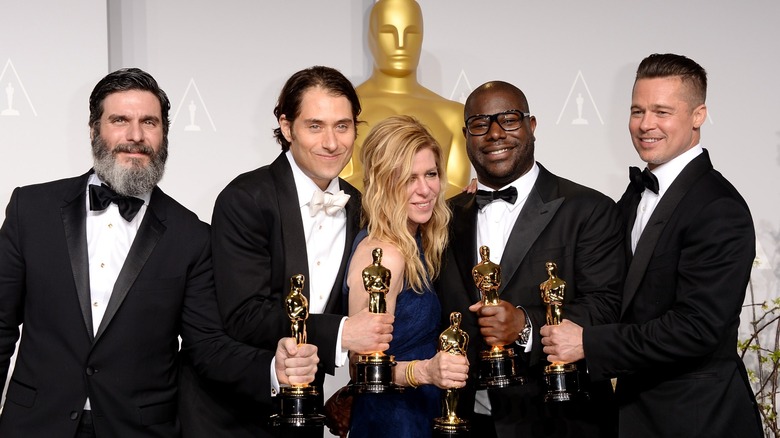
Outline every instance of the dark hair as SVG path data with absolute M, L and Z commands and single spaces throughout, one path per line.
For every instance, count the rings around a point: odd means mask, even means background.
M 683 82 L 688 84 L 691 91 L 691 97 L 695 105 L 705 104 L 707 88 L 707 75 L 705 70 L 696 62 L 684 56 L 675 54 L 652 54 L 644 59 L 639 65 L 636 74 L 635 80 L 644 79 L 669 77 L 676 76 L 680 77 Z
M 312 87 L 321 87 L 333 96 L 345 96 L 351 104 L 353 116 L 353 121 L 357 127 L 358 122 L 357 118 L 361 111 L 361 106 L 356 92 L 350 81 L 341 73 L 337 70 L 329 67 L 319 66 L 314 66 L 294 73 L 286 82 L 280 94 L 273 112 L 277 120 L 283 115 L 292 123 L 300 114 L 302 98 L 305 91 Z M 281 128 L 277 127 L 274 132 L 277 142 L 281 145 L 284 152 L 289 151 L 290 144 L 282 133 Z
M 163 128 L 163 136 L 167 139 L 170 123 L 169 116 L 170 102 L 166 94 L 158 85 L 155 79 L 149 74 L 137 68 L 127 68 L 118 70 L 107 75 L 97 83 L 90 96 L 89 101 L 90 116 L 89 117 L 89 125 L 92 129 L 97 130 L 104 110 L 103 105 L 104 100 L 109 95 L 118 92 L 133 90 L 138 90 L 149 91 L 157 97 L 160 103 Z

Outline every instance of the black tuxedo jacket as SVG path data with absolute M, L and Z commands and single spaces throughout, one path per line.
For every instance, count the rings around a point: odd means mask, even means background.
M 179 424 L 176 413 L 177 395 L 177 363 L 180 357 L 178 336 L 182 338 L 182 350 L 200 372 L 237 390 L 253 391 L 270 384 L 268 373 L 246 372 L 268 369 L 273 354 L 235 343 L 226 344 L 214 295 L 209 229 L 196 216 L 155 187 L 145 215 L 116 282 L 99 330 L 93 333 L 90 299 L 86 227 L 86 187 L 89 175 L 21 188 L 13 192 L 0 233 L 0 379 L 5 380 L 21 323 L 24 327 L 0 422 L 0 436 L 33 437 L 74 436 L 85 401 L 89 397 L 98 436 L 133 437 L 179 437 Z
M 741 309 L 755 254 L 755 234 L 748 206 L 733 186 L 713 169 L 707 150 L 687 165 L 662 197 L 647 224 L 632 257 L 630 236 L 641 194 L 630 186 L 618 203 L 625 219 L 625 255 L 630 261 L 625 285 L 620 324 L 584 328 L 584 349 L 593 378 L 618 377 L 617 393 L 620 410 L 620 435 L 626 437 L 686 436 L 761 437 L 760 421 L 742 362 L 737 354 L 737 333 Z
M 274 348 L 280 338 L 290 336 L 290 322 L 285 311 L 284 300 L 289 291 L 291 275 L 302 274 L 309 280 L 307 252 L 299 201 L 290 164 L 282 152 L 272 164 L 238 176 L 221 193 L 216 201 L 212 222 L 212 242 L 218 301 L 227 332 L 240 341 L 263 348 Z M 308 343 L 317 345 L 320 362 L 315 384 L 321 387 L 326 372 L 332 374 L 335 370 L 335 349 L 339 326 L 344 314 L 341 294 L 346 263 L 358 227 L 360 207 L 360 192 L 341 179 L 339 187 L 351 196 L 346 206 L 347 226 L 346 240 L 340 268 L 324 312 L 310 315 L 307 321 Z M 259 412 L 251 400 L 234 397 L 218 388 L 209 387 L 203 392 L 199 408 L 201 424 L 192 436 L 225 436 L 236 437 L 267 436 L 272 433 L 265 424 L 268 415 Z M 309 281 L 304 282 L 304 293 L 309 299 Z
M 548 278 L 544 264 L 550 260 L 557 264 L 559 277 L 567 282 L 564 303 L 564 317 L 586 326 L 616 321 L 620 303 L 620 291 L 624 272 L 622 228 L 614 202 L 603 194 L 554 175 L 540 165 L 540 173 L 508 239 L 500 265 L 502 269 L 501 299 L 526 310 L 533 324 L 533 347 L 531 353 L 523 353 L 524 347 L 510 345 L 520 357 L 521 370 L 530 382 L 521 387 L 489 391 L 498 437 L 587 436 L 597 434 L 599 420 L 607 423 L 614 413 L 607 404 L 590 409 L 594 403 L 555 405 L 545 405 L 542 399 L 542 367 L 547 364 L 542 348 L 539 330 L 545 323 L 545 307 L 541 300 L 540 284 Z M 473 394 L 478 366 L 478 351 L 487 348 L 480 335 L 477 316 L 468 310 L 468 306 L 480 300 L 479 292 L 473 281 L 471 271 L 478 261 L 476 236 L 478 211 L 473 194 L 462 194 L 452 199 L 451 243 L 446 253 L 445 265 L 436 289 L 443 305 L 443 317 L 448 318 L 451 311 L 460 311 L 463 315 L 462 328 L 468 332 L 471 340 L 468 351 L 472 378 L 458 406 L 463 416 L 470 416 L 473 412 Z M 611 389 L 607 383 L 588 388 L 596 403 L 609 403 Z M 588 387 L 585 364 L 579 364 L 584 383 Z M 552 412 L 561 409 L 571 412 Z

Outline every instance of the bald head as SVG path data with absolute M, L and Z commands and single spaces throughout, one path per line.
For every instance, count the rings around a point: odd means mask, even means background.
M 521 103 L 523 107 L 514 108 L 526 112 L 530 112 L 526 96 L 519 88 L 509 83 L 501 81 L 490 81 L 479 86 L 469 95 L 465 103 L 464 110 L 464 120 L 477 113 L 473 111 L 474 103 L 483 99 L 490 99 L 492 95 L 502 93 L 514 97 L 516 102 Z

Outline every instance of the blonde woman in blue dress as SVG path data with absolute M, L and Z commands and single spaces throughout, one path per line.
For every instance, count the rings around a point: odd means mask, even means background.
M 441 306 L 431 283 L 440 273 L 443 251 L 447 244 L 450 213 L 444 197 L 446 180 L 443 169 L 441 148 L 425 127 L 410 116 L 393 116 L 378 123 L 367 136 L 361 154 L 364 170 L 364 187 L 362 224 L 364 228 L 356 238 L 346 280 L 350 316 L 369 305 L 369 296 L 364 289 L 362 270 L 373 262 L 372 253 L 375 248 L 382 248 L 382 264 L 392 272 L 392 278 L 386 298 L 387 312 L 395 315 L 393 338 L 386 353 L 394 355 L 398 363 L 394 371 L 395 383 L 407 387 L 402 394 L 366 394 L 355 397 L 351 419 L 350 437 L 430 437 L 433 418 L 441 415 L 441 388 L 459 388 L 465 385 L 468 375 L 468 363 L 465 357 L 436 351 L 438 337 L 441 331 Z

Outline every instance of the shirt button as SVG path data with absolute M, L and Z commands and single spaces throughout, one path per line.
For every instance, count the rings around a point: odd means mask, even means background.
M 93 307 L 99 307 L 99 301 L 98 303 L 97 301 L 93 303 Z
M 319 261 L 317 261 L 316 264 L 318 266 L 320 266 L 321 262 Z
M 113 228 L 113 224 L 111 223 L 109 223 L 108 226 L 109 230 L 111 228 Z
M 105 266 L 105 263 L 101 263 L 100 266 L 102 268 L 106 267 Z

